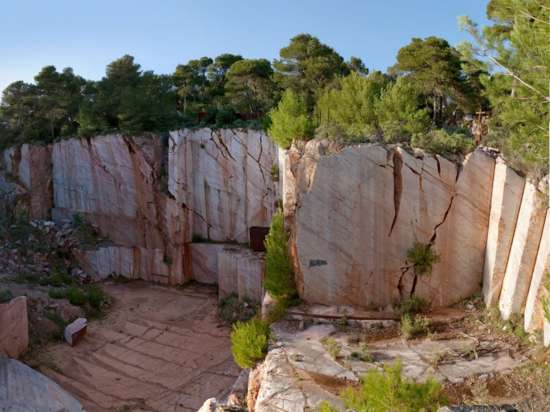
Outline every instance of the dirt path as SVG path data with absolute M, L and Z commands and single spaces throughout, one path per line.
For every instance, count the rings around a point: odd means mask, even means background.
M 239 371 L 232 359 L 229 340 L 229 328 L 221 324 L 217 316 L 217 299 L 214 291 L 206 286 L 193 285 L 181 290 L 152 285 L 142 282 L 134 282 L 126 284 L 106 284 L 103 289 L 115 299 L 115 303 L 106 319 L 90 323 L 86 338 L 77 346 L 72 348 L 65 344 L 52 345 L 40 355 L 42 362 L 41 370 L 82 401 L 86 411 L 196 411 L 207 398 L 221 396 L 234 382 Z

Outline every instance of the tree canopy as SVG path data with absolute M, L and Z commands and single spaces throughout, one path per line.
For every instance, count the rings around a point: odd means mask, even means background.
M 352 143 L 370 141 L 397 142 L 447 154 L 459 155 L 473 147 L 472 127 L 489 115 L 487 135 L 482 142 L 499 147 L 517 168 L 540 177 L 548 172 L 548 131 L 550 67 L 550 11 L 543 0 L 489 0 L 487 13 L 493 24 L 480 30 L 469 18 L 462 18 L 462 25 L 473 35 L 473 43 L 463 43 L 455 48 L 444 39 L 433 36 L 413 39 L 398 51 L 395 64 L 385 72 L 370 72 L 361 58 L 353 56 L 346 60 L 332 48 L 310 34 L 300 34 L 292 38 L 273 62 L 261 58 L 249 59 L 237 54 L 223 53 L 216 57 L 203 56 L 178 65 L 171 75 L 161 75 L 142 69 L 132 56 L 125 55 L 109 64 L 103 78 L 97 81 L 87 80 L 75 74 L 70 67 L 59 71 L 53 66 L 46 66 L 36 76 L 33 83 L 14 82 L 4 90 L 0 107 L 0 146 L 35 141 L 51 142 L 56 139 L 76 135 L 85 136 L 114 131 L 126 133 L 159 132 L 182 127 L 206 126 L 215 127 L 263 127 L 282 148 L 288 148 L 294 140 L 306 140 L 316 136 Z

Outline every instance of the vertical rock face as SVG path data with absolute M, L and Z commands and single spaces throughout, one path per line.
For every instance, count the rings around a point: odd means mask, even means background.
M 27 305 L 27 297 L 20 296 L 7 303 L 0 304 L 0 359 L 2 355 L 13 358 L 17 358 L 26 351 L 29 343 L 28 328 Z
M 542 299 L 549 291 L 545 291 L 546 287 L 545 282 L 550 282 L 550 213 L 547 209 L 544 227 L 536 258 L 526 304 L 524 316 L 524 326 L 525 330 L 530 332 L 534 330 L 538 330 L 543 328 L 543 323 L 544 317 L 542 305 Z
M 31 219 L 49 219 L 52 205 L 52 175 L 51 152 L 51 146 L 45 146 L 25 144 L 21 146 L 8 149 L 4 151 L 1 162 L 4 169 L 11 177 L 14 181 L 26 190 L 28 194 L 27 204 L 28 214 Z
M 485 253 L 483 289 L 484 300 L 487 306 L 497 305 L 499 299 L 509 254 L 515 229 L 525 183 L 523 178 L 519 176 L 500 159 L 498 159 L 495 168 L 492 194 L 490 218 Z
M 447 305 L 469 296 L 480 287 L 488 221 L 494 160 L 481 151 L 471 154 L 461 169 L 439 156 L 416 158 L 399 148 L 390 149 L 377 145 L 363 145 L 346 148 L 338 153 L 326 154 L 330 149 L 325 142 L 311 141 L 304 147 L 301 158 L 291 149 L 282 165 L 284 176 L 283 193 L 295 192 L 295 198 L 286 196 L 285 212 L 292 226 L 292 245 L 298 276 L 298 283 L 305 300 L 312 303 L 349 304 L 366 307 L 386 306 L 411 295 L 414 277 L 410 263 L 406 261 L 406 251 L 414 242 L 431 243 L 442 261 L 434 267 L 432 275 L 418 282 L 416 293 L 437 305 Z
M 264 294 L 263 285 L 263 280 L 265 269 L 265 263 L 264 254 L 251 251 L 247 249 L 235 246 L 227 246 L 218 253 L 218 282 L 219 286 L 218 293 L 219 299 L 225 298 L 231 295 L 237 295 L 240 300 L 246 299 L 257 303 L 261 302 Z
M 87 140 L 72 139 L 55 143 L 52 151 L 54 202 L 53 216 L 55 220 L 71 219 L 74 214 L 81 214 L 90 222 L 95 224 L 116 246 L 83 253 L 83 265 L 94 269 L 98 277 L 105 277 L 107 270 L 129 276 L 169 283 L 180 283 L 184 280 L 183 259 L 183 244 L 190 239 L 187 227 L 187 213 L 166 191 L 162 179 L 162 146 L 158 138 L 142 139 L 130 139 L 115 134 Z
M 543 199 L 535 186 L 528 181 L 525 186 L 518 218 L 505 273 L 499 301 L 499 308 L 503 319 L 509 319 L 512 314 L 518 314 L 522 312 L 527 298 L 544 225 L 546 211 L 542 203 Z
M 269 225 L 277 197 L 277 184 L 273 180 L 271 174 L 273 165 L 277 164 L 277 148 L 263 133 L 254 131 L 200 129 L 195 131 L 185 130 L 170 133 L 169 146 L 169 175 L 168 190 L 174 198 L 190 211 L 190 223 L 193 236 L 216 241 L 227 241 L 248 242 L 248 227 Z

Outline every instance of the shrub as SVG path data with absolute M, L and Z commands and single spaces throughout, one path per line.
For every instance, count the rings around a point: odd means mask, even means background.
M 64 299 L 67 295 L 67 293 L 65 289 L 61 288 L 52 288 L 54 289 L 50 289 L 48 292 L 49 297 L 53 299 Z
M 334 407 L 327 401 L 321 401 L 317 407 L 317 411 L 320 412 L 338 412 L 338 409 Z
M 265 288 L 274 298 L 278 299 L 286 297 L 290 297 L 296 294 L 296 289 L 292 264 L 288 248 L 288 235 L 285 230 L 283 213 L 279 210 L 273 217 L 269 233 L 265 239 L 266 253 L 266 265 Z
M 287 149 L 295 139 L 302 140 L 309 140 L 313 135 L 313 124 L 307 113 L 306 106 L 302 98 L 290 89 L 286 89 L 277 107 L 270 112 L 271 125 L 268 130 L 269 136 L 282 148 Z
M 420 133 L 425 133 L 429 129 L 430 123 L 428 112 L 424 109 L 420 109 L 420 99 L 418 91 L 412 86 L 408 79 L 400 77 L 394 84 L 389 86 L 383 91 L 380 99 L 376 105 L 376 114 L 385 142 L 392 143 L 402 141 L 408 141 L 414 135 Z
M 82 215 L 77 213 L 73 215 L 72 225 L 76 235 L 79 240 L 83 245 L 92 246 L 96 246 L 100 244 L 103 240 L 100 235 L 98 231 L 95 227 L 85 220 L 85 219 Z
M 432 249 L 431 244 L 424 244 L 419 242 L 415 242 L 412 247 L 407 250 L 407 258 L 409 262 L 413 267 L 415 274 L 420 275 L 431 275 L 432 269 L 433 264 L 438 262 L 440 258 Z
M 232 324 L 238 321 L 246 321 L 254 317 L 257 311 L 257 307 L 251 302 L 246 300 L 241 302 L 235 294 L 233 294 L 221 300 L 218 309 L 220 318 L 225 322 Z
M 321 341 L 322 345 L 331 356 L 334 360 L 336 360 L 340 354 L 341 348 L 342 350 L 342 345 L 335 340 L 334 338 L 328 337 L 324 337 Z
M 80 289 L 76 287 L 71 287 L 67 288 L 66 293 L 67 298 L 72 305 L 81 306 L 85 304 L 87 299 L 85 292 Z
M 100 309 L 103 303 L 106 299 L 105 293 L 100 285 L 95 284 L 89 286 L 87 290 L 87 299 L 91 307 L 95 309 Z
M 378 72 L 373 73 L 366 77 L 354 72 L 349 75 L 337 81 L 337 88 L 331 85 L 324 90 L 317 101 L 316 112 L 320 125 L 317 133 L 331 139 L 338 138 L 349 143 L 366 141 L 368 136 L 377 132 L 378 123 L 375 111 L 375 104 L 379 100 L 381 92 L 388 81 L 387 77 Z
M 428 321 L 425 317 L 417 315 L 413 316 L 409 314 L 404 314 L 401 319 L 401 332 L 403 337 L 408 340 L 420 335 L 426 334 L 428 331 Z
M 232 352 L 235 362 L 242 368 L 250 368 L 255 366 L 259 361 L 263 360 L 267 352 L 270 333 L 269 325 L 258 318 L 254 318 L 246 322 L 236 322 L 233 326 L 233 330 L 231 334 Z
M 473 150 L 475 146 L 473 139 L 464 133 L 458 132 L 449 132 L 443 129 L 438 129 L 425 133 L 419 133 L 414 135 L 411 141 L 411 146 L 421 148 L 431 153 L 443 155 L 463 155 Z
M 372 362 L 374 359 L 371 352 L 370 351 L 367 344 L 363 344 L 360 351 L 355 351 L 350 354 L 350 359 L 360 360 L 364 362 Z
M 6 303 L 10 301 L 13 299 L 13 295 L 10 289 L 0 289 L 0 304 L 2 303 Z
M 447 403 L 444 397 L 442 385 L 432 378 L 427 379 L 424 383 L 419 383 L 402 376 L 402 366 L 399 361 L 394 364 L 385 366 L 383 371 L 371 368 L 361 380 L 361 384 L 358 388 L 348 387 L 343 391 L 341 396 L 344 401 L 346 408 L 352 409 L 358 412 L 400 412 L 435 411 L 441 406 Z
M 413 315 L 425 312 L 429 305 L 426 300 L 420 297 L 412 296 L 414 297 L 409 298 L 399 304 L 398 309 L 401 314 L 408 314 Z

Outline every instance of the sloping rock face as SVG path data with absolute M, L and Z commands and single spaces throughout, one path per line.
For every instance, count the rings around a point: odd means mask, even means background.
M 79 412 L 84 411 L 80 403 L 54 382 L 40 373 L 22 363 L 15 360 L 0 357 L 0 410 L 4 411 L 21 412 L 49 412 L 70 411 Z
M 409 297 L 413 291 L 436 306 L 448 305 L 467 297 L 479 289 L 481 283 L 491 199 L 494 160 L 480 150 L 472 153 L 460 167 L 442 157 L 425 155 L 418 159 L 400 148 L 389 148 L 378 145 L 360 145 L 332 153 L 330 145 L 322 141 L 311 141 L 301 148 L 290 149 L 282 164 L 285 214 L 292 230 L 292 247 L 301 295 L 307 302 L 368 307 L 383 307 Z M 415 241 L 431 244 L 442 260 L 434 266 L 432 275 L 414 280 L 413 269 L 405 254 Z
M 185 130 L 170 133 L 169 148 L 169 171 L 168 190 L 175 200 L 191 212 L 189 217 L 193 236 L 214 241 L 236 241 L 240 243 L 248 242 L 248 231 L 251 226 L 269 226 L 277 198 L 277 184 L 271 176 L 272 167 L 277 164 L 278 154 L 277 148 L 264 133 L 251 130 L 222 130 L 200 129 L 195 131 Z

